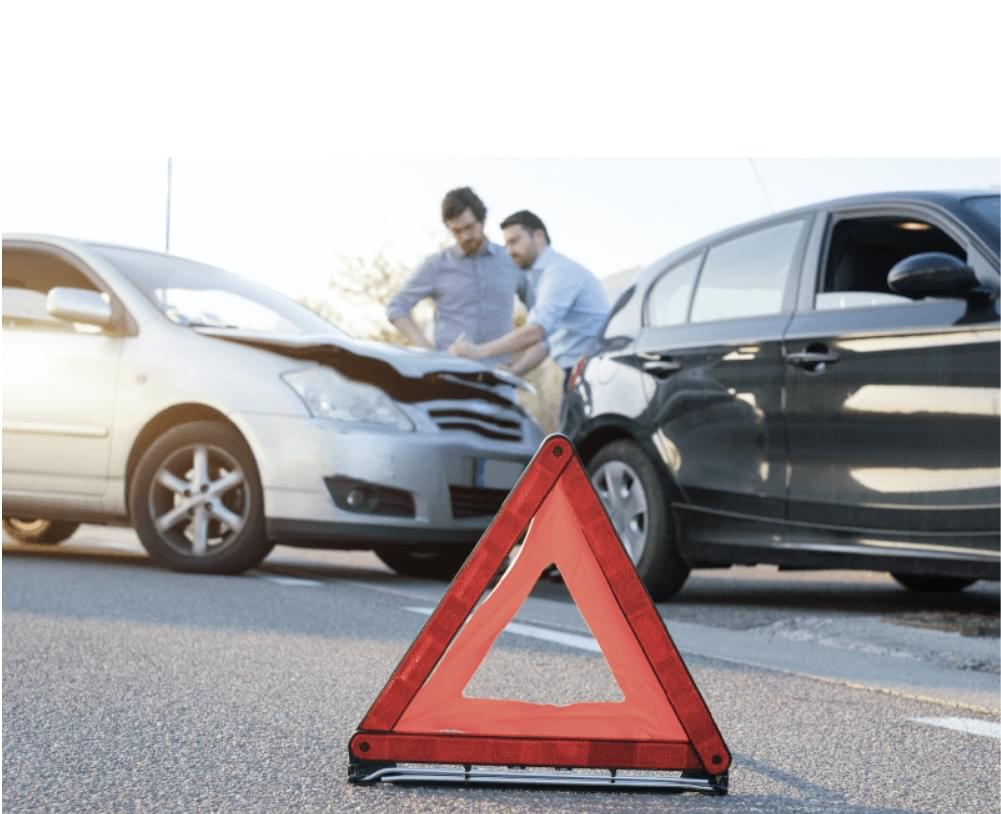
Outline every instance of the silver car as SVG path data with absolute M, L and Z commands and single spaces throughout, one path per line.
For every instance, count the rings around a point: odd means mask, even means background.
M 540 429 L 515 401 L 518 379 L 465 359 L 352 339 L 313 312 L 266 287 L 214 267 L 156 252 L 49 237 L 7 236 L 3 243 L 3 529 L 23 542 L 56 543 L 70 536 L 80 522 L 132 524 L 151 556 L 177 570 L 233 574 L 256 565 L 277 542 L 315 547 L 372 549 L 399 573 L 446 577 L 460 566 L 542 439 Z

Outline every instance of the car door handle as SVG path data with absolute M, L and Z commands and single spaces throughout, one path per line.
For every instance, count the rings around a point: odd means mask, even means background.
M 675 372 L 682 368 L 682 364 L 672 359 L 669 355 L 651 354 L 643 354 L 643 370 L 654 375 L 662 375 Z
M 814 351 L 805 351 L 803 352 L 788 354 L 785 358 L 788 365 L 814 372 L 820 372 L 828 365 L 836 363 L 841 358 L 835 353 L 827 351 L 822 352 Z

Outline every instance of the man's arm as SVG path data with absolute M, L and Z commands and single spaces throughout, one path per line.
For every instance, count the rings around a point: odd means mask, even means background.
M 414 321 L 411 316 L 405 315 L 392 320 L 392 324 L 415 346 L 422 347 L 433 350 L 435 349 L 434 345 L 430 342 Z
M 390 300 L 386 310 L 388 319 L 412 344 L 434 350 L 433 345 L 425 336 L 414 321 L 411 314 L 413 307 L 422 299 L 435 295 L 435 283 L 436 271 L 435 258 L 431 257 L 424 261 L 410 276 L 401 288 Z
M 517 354 L 505 368 L 516 375 L 523 375 L 536 367 L 544 361 L 548 355 L 548 347 L 545 342 L 540 342 Z
M 542 341 L 545 337 L 543 330 L 538 324 L 527 324 L 492 341 L 477 345 L 459 339 L 449 348 L 449 352 L 456 355 L 474 359 L 480 359 L 488 357 L 499 356 L 524 350 Z

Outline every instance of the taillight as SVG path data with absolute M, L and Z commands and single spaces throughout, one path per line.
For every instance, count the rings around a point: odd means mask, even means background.
M 574 388 L 579 380 L 588 361 L 588 356 L 584 354 L 577 362 L 573 368 L 570 375 L 567 380 L 566 391 L 569 394 Z

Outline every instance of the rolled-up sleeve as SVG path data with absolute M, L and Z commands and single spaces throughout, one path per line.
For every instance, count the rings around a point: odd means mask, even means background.
M 542 329 L 545 336 L 549 337 L 558 327 L 573 304 L 576 288 L 572 274 L 553 274 L 545 274 L 539 285 L 536 301 L 526 318 L 526 323 L 534 323 Z
M 388 302 L 386 311 L 387 317 L 391 322 L 401 317 L 408 316 L 416 304 L 425 298 L 434 295 L 437 264 L 433 257 L 424 261 L 410 276 L 401 288 Z

